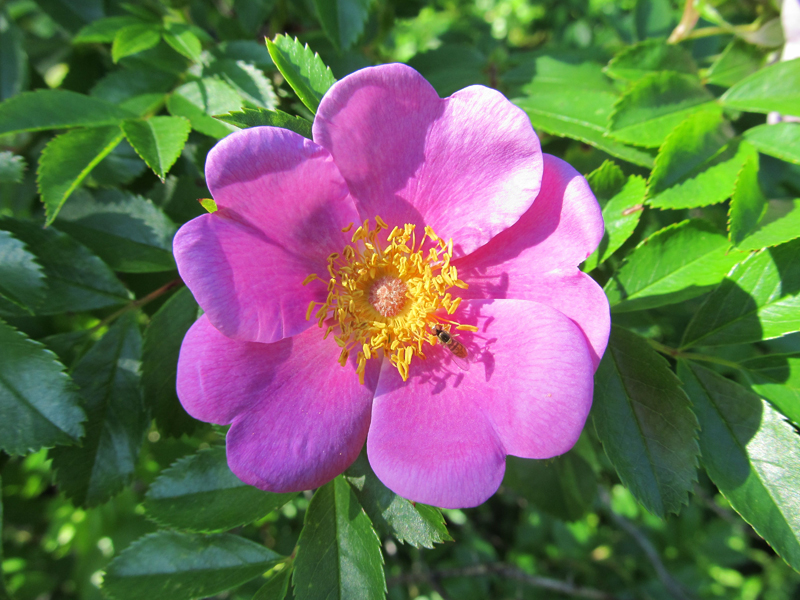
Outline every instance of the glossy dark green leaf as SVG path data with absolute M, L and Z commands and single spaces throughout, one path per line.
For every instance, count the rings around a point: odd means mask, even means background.
M 729 89 L 720 99 L 723 104 L 731 108 L 752 112 L 766 113 L 774 111 L 790 115 L 800 115 L 800 59 L 775 63 L 752 74 Z
M 372 4 L 372 0 L 314 0 L 314 4 L 324 32 L 338 50 L 346 50 L 354 44 L 362 34 L 369 15 L 369 9 Z
M 590 508 L 597 492 L 597 480 L 589 464 L 575 452 L 569 452 L 553 459 L 541 460 L 525 459 L 509 456 L 506 461 L 506 470 L 503 485 L 519 494 L 539 509 L 557 518 L 568 521 L 574 521 L 583 517 Z
M 601 206 L 605 230 L 600 243 L 595 251 L 584 263 L 583 270 L 587 272 L 591 271 L 613 254 L 632 235 L 638 224 L 644 207 L 645 181 L 642 177 L 634 175 L 626 178 L 620 168 L 611 161 L 607 161 L 587 176 L 587 180 Z
M 186 287 L 177 291 L 152 317 L 144 335 L 142 378 L 144 398 L 161 432 L 176 437 L 193 431 L 197 422 L 186 413 L 178 399 L 175 386 L 179 351 L 185 334 L 197 318 L 198 306 L 191 293 Z
M 21 93 L 28 86 L 28 59 L 23 47 L 23 36 L 19 29 L 10 17 L 3 6 L 0 10 L 0 102 Z
M 45 229 L 32 222 L 0 217 L 0 230 L 8 231 L 25 244 L 30 252 L 35 255 L 44 272 L 47 289 L 43 299 L 37 306 L 36 313 L 41 315 L 56 314 L 72 311 L 77 312 L 116 305 L 129 301 L 130 294 L 107 265 L 85 247 L 66 234 L 51 227 Z
M 351 487 L 343 477 L 340 476 L 317 490 L 306 512 L 304 524 L 298 543 L 293 576 L 294 592 L 297 600 L 315 600 L 321 598 L 332 600 L 347 600 L 357 598 L 361 600 L 384 599 L 386 591 L 380 542 L 366 514 L 361 507 Z
M 767 209 L 767 200 L 762 191 L 758 182 L 759 160 L 757 154 L 751 154 L 747 159 L 738 176 L 729 209 L 728 229 L 730 242 L 737 246 L 758 228 L 759 223 Z
M 660 149 L 648 185 L 648 205 L 659 208 L 675 209 L 710 205 L 724 201 L 733 194 L 738 176 L 746 161 L 758 155 L 753 147 L 739 139 L 734 139 L 730 125 L 717 112 L 700 111 L 690 116 L 673 130 Z
M 184 117 L 158 116 L 145 120 L 127 120 L 122 123 L 122 129 L 130 144 L 160 179 L 164 181 L 166 174 L 178 158 L 188 138 L 191 127 L 191 123 Z
M 73 44 L 90 43 L 112 43 L 117 33 L 124 28 L 133 25 L 143 25 L 142 19 L 128 15 L 121 16 L 107 17 L 92 22 L 82 28 L 72 40 Z
M 762 68 L 766 57 L 764 51 L 753 45 L 736 38 L 727 46 L 723 52 L 713 63 L 706 74 L 707 82 L 720 86 L 729 87 Z
M 288 592 L 292 572 L 292 568 L 284 568 L 273 576 L 257 591 L 252 600 L 284 600 Z
M 147 199 L 117 190 L 104 190 L 94 195 L 84 192 L 77 193 L 59 214 L 56 226 L 87 246 L 117 272 L 154 272 L 172 270 L 176 268 L 171 248 L 176 226 L 160 209 Z
M 55 355 L 42 345 L 0 320 L 0 449 L 6 453 L 23 455 L 47 447 L 63 444 L 74 444 L 82 437 L 84 429 L 83 424 L 86 418 L 76 388 Z
M 614 139 L 624 143 L 653 148 L 661 146 L 671 131 L 692 113 L 704 108 L 711 108 L 714 104 L 714 98 L 695 77 L 673 72 L 657 72 L 645 76 L 632 85 L 617 102 L 609 119 L 609 135 Z
M 417 547 L 433 548 L 434 544 L 452 540 L 447 531 L 442 514 L 437 508 L 411 502 L 397 495 L 382 484 L 372 470 L 365 454 L 363 452 L 352 466 L 345 472 L 345 476 L 357 498 L 377 530 L 386 535 L 390 535 L 399 541 Z
M 613 78 L 634 81 L 652 72 L 665 71 L 670 71 L 688 74 L 697 74 L 697 67 L 690 53 L 679 45 L 669 44 L 660 39 L 648 39 L 632 46 L 628 46 L 614 56 L 605 69 L 606 73 Z
M 212 531 L 227 530 L 256 520 L 279 508 L 297 495 L 292 493 L 280 494 L 265 492 L 244 483 L 235 476 L 228 467 L 224 446 L 217 446 L 178 460 L 161 474 L 151 486 L 145 497 L 145 509 L 150 517 L 165 526 L 192 531 Z
M 161 39 L 161 31 L 158 24 L 141 23 L 124 27 L 116 33 L 112 46 L 112 58 L 115 63 L 125 57 L 131 55 L 150 49 L 157 45 Z
M 459 90 L 474 84 L 486 85 L 490 83 L 487 73 L 488 56 L 472 45 L 457 43 L 446 43 L 434 49 L 417 54 L 408 61 L 409 65 L 421 73 L 435 89 L 441 98 L 447 97 Z
M 608 456 L 624 484 L 649 511 L 662 517 L 669 513 L 677 513 L 688 500 L 688 494 L 695 480 L 699 448 L 697 442 L 697 420 L 691 409 L 691 404 L 666 360 L 656 353 L 645 340 L 631 332 L 613 325 L 609 344 L 595 376 L 595 396 L 591 412 L 597 433 Z
M 176 89 L 170 96 L 167 102 L 167 107 L 172 115 L 188 118 L 195 130 L 210 136 L 220 139 L 236 129 L 213 118 L 213 116 L 240 110 L 242 106 L 242 99 L 236 91 L 223 81 L 212 78 L 204 78 L 199 80 L 189 82 Z
M 36 306 L 40 303 L 44 296 L 46 288 L 43 271 L 35 256 L 28 250 L 23 242 L 17 239 L 9 232 L 0 230 L 0 295 L 33 314 Z
M 228 534 L 205 535 L 187 534 L 171 531 L 161 531 L 143 537 L 132 544 L 109 564 L 104 578 L 103 589 L 108 596 L 115 600 L 187 600 L 212 596 L 253 579 L 270 568 L 282 557 L 266 547 L 239 536 Z
M 743 361 L 740 365 L 750 386 L 755 392 L 768 400 L 786 416 L 800 426 L 800 354 L 773 354 L 753 358 Z
M 58 486 L 76 505 L 96 506 L 106 501 L 121 490 L 132 478 L 149 419 L 144 407 L 139 386 L 139 371 L 141 359 L 141 336 L 135 313 L 127 313 L 121 317 L 93 347 L 80 359 L 73 372 L 73 377 L 86 403 L 87 422 L 85 426 L 86 434 L 80 447 L 63 447 L 51 451 Z
M 709 476 L 731 505 L 776 551 L 793 569 L 800 570 L 800 499 L 797 494 L 800 484 L 800 438 L 792 426 L 767 403 L 741 386 L 702 366 L 680 362 L 679 373 L 693 402 L 701 426 L 700 441 L 703 463 Z
M 121 69 L 109 73 L 94 85 L 90 92 L 91 96 L 126 107 L 137 114 L 141 114 L 141 106 L 151 102 L 156 98 L 163 100 L 168 92 L 172 90 L 177 80 L 175 75 L 161 71 L 152 70 L 144 71 L 129 69 Z
M 124 119 L 135 116 L 130 112 L 103 100 L 65 90 L 38 90 L 18 95 L 0 104 L 0 135 L 28 131 L 36 131 L 77 127 L 99 127 L 117 124 Z
M 667 227 L 657 232 L 645 240 L 627 256 L 623 265 L 608 282 L 605 288 L 613 313 L 647 309 L 684 301 L 711 291 L 725 276 L 733 266 L 747 257 L 745 253 L 731 250 L 729 241 L 709 222 L 697 219 L 684 221 Z
M 336 80 L 330 70 L 322 61 L 318 54 L 312 52 L 308 45 L 301 44 L 298 40 L 282 35 L 277 35 L 272 41 L 267 40 L 267 47 L 272 58 L 278 69 L 303 103 L 312 113 L 316 113 L 321 98 L 333 84 Z
M 751 128 L 744 132 L 744 138 L 761 152 L 795 164 L 800 164 L 800 123 L 782 122 L 772 125 L 762 125 Z
M 110 126 L 85 129 L 80 129 L 68 132 L 56 137 L 47 144 L 40 157 L 37 181 L 47 217 L 46 224 L 51 224 L 68 198 L 98 163 L 112 151 L 123 140 L 123 134 L 119 126 Z
M 240 128 L 246 128 L 260 126 L 270 126 L 288 129 L 305 137 L 311 139 L 312 137 L 312 123 L 305 119 L 291 115 L 278 110 L 253 109 L 245 108 L 241 111 L 228 113 L 227 115 L 217 115 L 218 119 Z
M 708 297 L 687 327 L 681 346 L 685 348 L 697 345 L 710 346 L 745 343 L 774 338 L 796 331 L 800 331 L 800 238 L 757 253 L 737 266 Z

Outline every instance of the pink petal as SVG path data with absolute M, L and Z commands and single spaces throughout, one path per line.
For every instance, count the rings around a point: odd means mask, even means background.
M 431 350 L 428 360 L 411 362 L 411 379 L 403 385 L 395 371 L 385 362 L 376 391 L 367 446 L 370 463 L 378 476 L 391 490 L 412 500 L 447 507 L 477 506 L 495 492 L 503 477 L 505 453 L 528 458 L 548 458 L 568 451 L 579 437 L 591 405 L 593 385 L 593 365 L 589 347 L 577 326 L 560 312 L 537 302 L 520 300 L 468 301 L 462 303 L 465 320 L 481 328 L 477 334 L 462 333 L 458 338 L 469 348 L 471 362 L 469 371 L 443 368 L 436 358 L 449 351 L 441 347 Z
M 455 263 L 461 273 L 475 268 L 479 272 L 494 267 L 497 272 L 501 272 L 513 262 L 522 262 L 516 270 L 518 276 L 527 270 L 542 273 L 559 268 L 576 267 L 592 253 L 602 238 L 604 227 L 601 210 L 586 180 L 571 166 L 559 158 L 544 154 L 544 173 L 541 190 L 532 206 L 518 221 L 514 226 L 493 238 L 490 243 Z
M 398 63 L 363 69 L 337 82 L 323 98 L 314 121 L 314 139 L 331 152 L 354 197 L 362 218 L 382 217 L 391 227 L 411 223 L 431 226 L 441 237 L 452 238 L 462 254 L 471 252 L 514 223 L 528 208 L 539 190 L 542 176 L 541 147 L 527 116 L 498 92 L 481 86 L 470 86 L 445 99 L 440 99 L 433 88 L 412 68 Z
M 303 279 L 312 272 L 326 277 L 328 254 L 340 251 L 351 240 L 340 229 L 359 220 L 346 186 L 327 151 L 297 134 L 276 128 L 258 127 L 235 132 L 218 143 L 209 154 L 206 166 L 207 181 L 220 210 L 191 220 L 178 231 L 173 246 L 180 274 L 215 327 L 229 337 L 248 341 L 271 342 L 299 333 L 310 325 L 305 316 L 309 301 L 325 299 L 326 289 L 320 281 L 303 287 Z
M 610 314 L 608 300 L 601 287 L 589 276 L 575 268 L 554 270 L 544 273 L 535 272 L 535 266 L 527 264 L 525 260 L 517 259 L 499 266 L 488 267 L 483 272 L 477 269 L 458 273 L 471 286 L 459 294 L 462 298 L 513 299 L 533 300 L 554 308 L 573 320 L 582 331 L 589 344 L 595 370 L 606 348 L 610 330 Z
M 268 491 L 281 492 L 305 490 L 322 485 L 346 469 L 357 457 L 366 437 L 370 419 L 370 405 L 378 377 L 379 362 L 370 360 L 365 385 L 360 385 L 353 364 L 342 367 L 337 364 L 339 349 L 332 337 L 322 340 L 323 331 L 315 327 L 295 336 L 270 344 L 234 340 L 220 334 L 204 315 L 192 326 L 183 343 L 178 366 L 178 395 L 187 412 L 196 418 L 216 423 L 233 423 L 227 437 L 228 463 L 235 474 L 244 482 Z

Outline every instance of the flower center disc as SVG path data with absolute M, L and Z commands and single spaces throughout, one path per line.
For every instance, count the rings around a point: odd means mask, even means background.
M 357 372 L 363 385 L 366 362 L 382 350 L 399 372 L 404 381 L 408 379 L 410 361 L 416 355 L 424 360 L 423 345 L 437 343 L 432 326 L 446 323 L 445 327 L 476 331 L 474 327 L 456 323 L 440 316 L 444 312 L 452 316 L 462 300 L 447 291 L 452 287 L 466 289 L 468 285 L 458 279 L 456 267 L 452 266 L 453 242 L 441 240 L 429 226 L 418 241 L 413 223 L 394 228 L 380 240 L 379 234 L 390 229 L 380 217 L 375 217 L 376 226 L 372 229 L 368 219 L 356 229 L 351 238 L 352 245 L 346 245 L 341 254 L 333 253 L 328 258 L 328 278 L 312 273 L 303 281 L 304 285 L 314 280 L 327 281 L 328 296 L 324 303 L 310 302 L 306 318 L 314 317 L 321 328 L 326 328 L 324 338 L 334 331 L 337 344 L 342 348 L 339 361 L 344 367 L 352 351 L 357 351 Z M 342 231 L 350 231 L 352 224 Z

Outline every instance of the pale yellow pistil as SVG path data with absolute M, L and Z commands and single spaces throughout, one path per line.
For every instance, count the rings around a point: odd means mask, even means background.
M 382 352 L 398 370 L 403 380 L 408 380 L 410 363 L 415 355 L 424 360 L 423 345 L 437 343 L 432 326 L 445 322 L 445 327 L 475 331 L 476 328 L 437 316 L 437 311 L 453 315 L 462 300 L 447 291 L 452 287 L 466 289 L 468 285 L 458 279 L 456 268 L 450 264 L 453 254 L 452 240 L 446 243 L 427 226 L 418 244 L 414 225 L 406 224 L 401 228 L 395 226 L 383 240 L 378 239 L 380 232 L 390 229 L 380 217 L 375 217 L 376 227 L 371 228 L 368 219 L 353 233 L 350 245 L 328 257 L 327 300 L 317 309 L 319 303 L 311 302 L 307 312 L 307 319 L 313 314 L 320 327 L 326 327 L 325 338 L 334 331 L 337 344 L 342 348 L 339 361 L 344 367 L 352 351 L 357 351 L 357 372 L 363 385 L 366 361 Z M 303 281 L 304 285 L 315 280 L 326 281 L 319 274 L 311 274 Z M 342 231 L 350 231 L 351 225 Z

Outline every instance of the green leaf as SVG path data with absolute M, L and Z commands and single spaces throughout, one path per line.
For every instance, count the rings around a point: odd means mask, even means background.
M 800 330 L 800 238 L 757 253 L 735 267 L 731 272 L 708 297 L 687 327 L 682 342 L 682 349 L 696 345 L 711 346 L 746 343 L 774 338 Z
M 40 157 L 37 182 L 47 216 L 46 225 L 52 224 L 67 199 L 99 162 L 113 150 L 122 141 L 123 133 L 118 125 L 70 131 L 54 138 L 45 147 Z
M 55 479 L 61 490 L 76 504 L 89 507 L 101 504 L 120 491 L 132 479 L 149 419 L 144 409 L 139 384 L 139 370 L 141 358 L 141 336 L 135 313 L 129 312 L 118 319 L 102 338 L 80 359 L 73 372 L 73 378 L 86 402 L 87 421 L 86 434 L 80 447 L 57 448 L 51 452 L 56 473 Z
M 73 384 L 54 354 L 42 345 L 0 320 L 0 450 L 11 454 L 22 455 L 59 444 L 74 444 L 81 438 L 86 417 L 80 405 L 80 398 Z
M 518 493 L 539 509 L 559 519 L 573 522 L 583 517 L 591 507 L 597 492 L 597 480 L 589 464 L 575 452 L 569 452 L 556 458 L 544 460 L 523 459 L 509 455 L 506 460 L 506 470 L 503 485 Z
M 309 139 L 312 139 L 312 123 L 303 118 L 294 116 L 278 110 L 254 109 L 245 108 L 241 111 L 228 113 L 227 115 L 218 115 L 216 118 L 237 127 L 246 128 L 260 126 L 270 126 L 284 128 L 295 132 Z
M 190 26 L 179 23 L 167 23 L 165 31 L 163 33 L 163 39 L 176 51 L 194 62 L 199 62 L 201 57 L 202 47 L 202 43 Z
M 740 366 L 749 385 L 755 392 L 768 400 L 786 416 L 794 421 L 794 423 L 800 425 L 800 354 L 788 354 L 784 355 L 772 354 L 753 358 L 743 361 Z
M 652 148 L 661 146 L 671 131 L 692 113 L 704 108 L 714 107 L 714 99 L 697 78 L 674 72 L 657 72 L 645 76 L 631 86 L 617 102 L 609 119 L 609 135 L 615 140 L 630 144 Z
M 654 207 L 674 209 L 709 205 L 724 201 L 733 194 L 737 177 L 747 159 L 756 155 L 755 150 L 748 144 L 733 138 L 733 130 L 718 112 L 700 111 L 691 115 L 670 133 L 657 155 L 654 168 L 648 183 L 648 204 Z
M 121 69 L 108 74 L 92 87 L 90 92 L 91 96 L 105 100 L 112 103 L 128 107 L 132 112 L 135 105 L 152 101 L 156 97 L 162 100 L 172 89 L 178 78 L 173 74 L 150 69 L 146 71 L 131 69 Z
M 155 272 L 172 270 L 176 267 L 172 252 L 172 239 L 176 230 L 175 224 L 156 206 L 148 199 L 117 190 L 104 190 L 93 196 L 87 192 L 81 192 L 62 210 L 56 223 L 57 227 L 87 246 L 117 272 Z
M 706 221 L 697 219 L 683 221 L 660 230 L 645 240 L 627 256 L 621 268 L 613 275 L 604 288 L 613 312 L 623 312 L 648 309 L 681 302 L 711 291 L 737 263 L 745 259 L 747 254 L 730 249 L 730 244 L 725 236 L 717 232 L 714 226 Z
M 190 122 L 183 117 L 159 116 L 144 120 L 128 120 L 123 122 L 122 129 L 129 142 L 140 156 L 163 182 L 167 173 L 178 158 L 188 138 L 191 128 Z
M 0 101 L 10 98 L 22 92 L 28 86 L 28 59 L 23 47 L 23 35 L 3 6 L 0 10 Z
M 286 567 L 274 575 L 257 591 L 252 600 L 284 600 L 288 592 L 292 570 L 290 567 Z
M 236 535 L 226 534 L 209 535 L 187 534 L 170 531 L 161 531 L 145 536 L 132 544 L 109 564 L 104 578 L 103 591 L 114 600 L 187 600 L 212 596 L 253 579 L 267 570 L 281 559 L 280 555 L 257 543 Z
M 195 130 L 215 138 L 220 139 L 236 129 L 213 118 L 213 116 L 242 109 L 242 100 L 237 92 L 224 82 L 214 78 L 204 78 L 196 81 L 192 81 L 181 86 L 174 91 L 167 101 L 168 110 L 172 115 L 188 118 Z
M 639 149 L 619 143 L 605 136 L 608 120 L 617 99 L 616 95 L 606 92 L 575 89 L 565 89 L 560 91 L 552 90 L 530 93 L 527 97 L 514 99 L 511 101 L 525 111 L 535 129 L 559 136 L 575 139 L 591 145 L 613 156 L 641 166 L 652 167 L 654 158 L 648 153 Z
M 72 40 L 72 44 L 91 43 L 112 43 L 118 32 L 124 28 L 134 25 L 141 25 L 145 23 L 139 18 L 125 15 L 127 16 L 119 16 L 103 18 L 92 22 L 82 28 Z
M 42 302 L 37 306 L 36 313 L 40 315 L 58 314 L 66 312 L 79 312 L 112 306 L 127 302 L 131 296 L 107 265 L 85 247 L 67 235 L 51 227 L 44 229 L 33 222 L 0 217 L 0 230 L 8 231 L 25 244 L 30 252 L 35 255 L 44 272 L 47 289 Z
M 651 513 L 664 517 L 668 512 L 677 513 L 687 500 L 696 472 L 699 449 L 697 442 L 697 421 L 691 409 L 691 404 L 666 360 L 656 353 L 643 338 L 616 326 L 612 326 L 609 344 L 595 375 L 595 395 L 592 411 L 596 431 L 608 456 L 624 484 Z
M 158 44 L 161 38 L 161 34 L 160 27 L 156 24 L 142 23 L 127 26 L 121 29 L 116 34 L 112 46 L 112 59 L 115 63 L 124 57 L 144 51 L 154 47 Z
M 380 541 L 350 486 L 343 477 L 339 476 L 332 481 L 317 490 L 308 507 L 297 547 L 293 580 L 295 597 L 299 600 L 314 600 L 321 598 L 332 600 L 347 600 L 357 598 L 361 600 L 383 599 L 386 592 Z
M 323 62 L 318 54 L 312 52 L 308 45 L 303 46 L 296 38 L 293 39 L 283 35 L 277 35 L 272 41 L 268 40 L 266 42 L 270 55 L 278 69 L 303 103 L 312 113 L 316 113 L 321 98 L 336 81 L 331 71 Z
M 217 446 L 178 460 L 161 474 L 151 486 L 145 497 L 145 508 L 149 516 L 162 525 L 192 531 L 210 531 L 227 530 L 256 520 L 279 508 L 295 497 L 294 493 L 281 494 L 265 492 L 244 483 L 235 476 L 228 467 L 225 446 Z
M 583 266 L 585 272 L 591 271 L 613 254 L 632 235 L 638 224 L 642 213 L 645 190 L 645 181 L 642 177 L 634 175 L 626 178 L 620 168 L 611 161 L 605 161 L 600 167 L 588 175 L 587 179 L 601 206 L 605 229 L 602 240 L 593 254 L 589 256 Z
M 408 543 L 415 547 L 433 548 L 434 544 L 452 540 L 448 533 L 443 517 L 438 508 L 411 502 L 397 495 L 386 487 L 377 477 L 372 470 L 366 456 L 363 452 L 356 461 L 345 473 L 345 477 L 365 511 L 378 531 L 392 536 L 401 543 Z
M 768 247 L 776 246 L 800 237 L 800 199 L 793 200 L 770 200 L 767 205 L 765 214 L 758 226 L 758 228 L 740 242 L 737 247 L 742 250 L 757 250 Z
M 9 232 L 0 230 L 0 294 L 10 301 L 33 314 L 36 306 L 43 300 L 46 288 L 43 271 L 35 256 L 29 251 L 23 242 L 17 239 Z
M 200 205 L 209 213 L 217 212 L 218 208 L 215 201 L 211 198 L 203 198 L 199 200 Z
M 117 124 L 124 119 L 135 116 L 128 111 L 103 100 L 65 90 L 39 90 L 18 95 L 0 104 L 0 135 L 23 132 L 76 127 L 97 127 Z
M 697 74 L 697 67 L 690 53 L 680 46 L 667 43 L 660 39 L 649 39 L 634 45 L 626 47 L 612 59 L 604 70 L 606 74 L 615 79 L 634 81 L 652 72 L 665 71 L 670 71 L 688 74 Z
M 224 59 L 214 61 L 209 69 L 204 70 L 204 74 L 211 75 L 217 75 L 233 88 L 248 105 L 258 108 L 273 109 L 278 105 L 278 100 L 271 82 L 261 70 L 253 65 L 240 60 L 235 61 Z
M 2 151 L 0 154 L 0 184 L 5 183 L 21 183 L 26 167 L 24 158 L 9 151 Z
M 747 159 L 739 174 L 729 208 L 728 228 L 729 238 L 732 244 L 739 246 L 744 239 L 756 230 L 767 209 L 767 200 L 760 188 L 758 180 L 759 161 L 758 154 L 751 154 Z
M 772 125 L 762 125 L 751 128 L 744 132 L 745 139 L 762 153 L 796 164 L 800 164 L 800 123 L 782 122 Z
M 436 90 L 440 97 L 447 97 L 459 90 L 474 84 L 488 84 L 487 72 L 488 57 L 472 45 L 466 44 L 446 43 L 434 49 L 419 53 L 414 56 L 408 61 L 408 65 L 420 72 Z
M 709 83 L 725 87 L 729 87 L 762 68 L 766 57 L 765 53 L 757 47 L 747 43 L 740 39 L 736 38 L 729 44 L 708 70 L 705 77 Z
M 778 413 L 754 394 L 716 373 L 696 364 L 680 361 L 679 373 L 693 402 L 701 426 L 700 441 L 703 463 L 709 476 L 731 505 L 776 551 L 793 569 L 800 570 L 800 500 L 796 492 L 800 487 L 800 439 L 792 426 Z
M 193 431 L 197 422 L 186 413 L 179 401 L 175 387 L 178 357 L 183 338 L 197 317 L 198 306 L 187 287 L 177 291 L 152 317 L 144 335 L 144 341 L 142 375 L 142 384 L 145 401 L 154 417 L 159 428 L 163 433 L 176 437 Z
M 730 88 L 720 99 L 725 106 L 744 111 L 763 113 L 774 111 L 790 115 L 800 115 L 800 59 L 778 62 L 754 73 Z
M 356 42 L 363 32 L 369 13 L 372 0 L 314 0 L 314 4 L 323 29 L 326 35 L 331 41 L 337 50 L 347 50 Z

